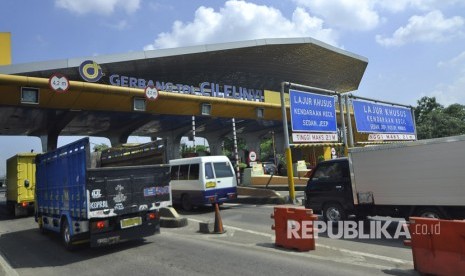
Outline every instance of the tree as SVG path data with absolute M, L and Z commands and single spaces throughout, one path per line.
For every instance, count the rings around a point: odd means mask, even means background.
M 443 109 L 443 106 L 437 102 L 435 97 L 426 97 L 426 96 L 421 98 L 421 99 L 417 101 L 418 105 L 415 109 L 415 119 L 417 123 L 421 123 L 428 115 L 429 114 L 434 111 L 437 110 Z
M 271 138 L 267 138 L 267 139 L 262 140 L 260 146 L 260 160 L 263 161 L 267 161 L 271 159 L 273 159 L 273 143 Z
M 181 156 L 185 156 L 187 154 L 194 153 L 194 152 L 199 154 L 200 155 L 208 155 L 210 154 L 209 149 L 209 147 L 202 145 L 196 145 L 194 149 L 194 146 L 188 146 L 187 144 L 183 143 L 181 145 Z
M 231 138 L 225 137 L 223 143 L 223 154 L 227 156 L 231 157 L 234 152 L 234 140 Z M 238 151 L 247 149 L 246 142 L 243 138 L 237 138 L 237 143 Z
M 463 105 L 457 104 L 453 104 L 444 109 L 444 112 L 452 117 L 457 118 L 457 119 L 462 121 L 465 122 L 465 106 Z
M 443 137 L 464 134 L 465 132 L 465 106 L 458 104 L 454 104 L 444 108 L 441 104 L 437 103 L 435 97 L 423 97 L 418 101 L 418 105 L 415 109 L 415 114 L 418 139 L 426 139 Z
M 107 144 L 103 143 L 99 144 L 94 145 L 93 151 L 94 150 L 96 152 L 100 152 L 104 150 L 109 148 L 109 146 Z

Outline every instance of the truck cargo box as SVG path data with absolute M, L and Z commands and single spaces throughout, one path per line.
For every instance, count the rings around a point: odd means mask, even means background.
M 32 209 L 34 201 L 34 191 L 36 179 L 35 175 L 36 171 L 36 167 L 34 162 L 36 155 L 35 153 L 21 153 L 12 157 L 7 160 L 7 188 L 6 195 L 8 208 L 17 216 L 27 214 L 27 208 Z
M 143 210 L 152 210 L 161 207 L 166 207 L 171 202 L 170 193 L 170 188 L 168 184 L 170 180 L 168 165 L 148 165 L 144 166 L 133 166 L 89 169 L 87 172 L 88 178 L 86 189 L 90 195 L 86 196 L 89 198 L 89 217 L 101 217 L 115 215 L 122 215 L 137 212 Z
M 374 203 L 378 205 L 414 205 L 463 206 L 465 202 L 465 136 L 459 136 L 387 145 L 350 149 L 349 154 L 352 182 L 352 188 L 355 204 Z

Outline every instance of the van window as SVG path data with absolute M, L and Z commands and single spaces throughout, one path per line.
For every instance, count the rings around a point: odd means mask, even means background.
M 216 162 L 214 163 L 214 167 L 215 173 L 217 178 L 230 177 L 234 176 L 233 175 L 233 171 L 232 173 L 231 167 L 229 162 Z
M 178 180 L 178 176 L 179 166 L 171 166 L 171 177 L 170 175 L 171 180 Z
M 205 178 L 208 179 L 214 179 L 214 177 L 212 165 L 211 163 L 205 163 Z
M 198 180 L 199 178 L 199 164 L 192 164 L 190 165 L 189 174 L 189 180 Z
M 189 165 L 182 165 L 180 166 L 179 175 L 179 180 L 188 180 Z

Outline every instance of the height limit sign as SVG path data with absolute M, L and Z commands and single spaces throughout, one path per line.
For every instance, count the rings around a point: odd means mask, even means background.
M 152 86 L 147 86 L 145 89 L 145 97 L 149 100 L 154 101 L 158 98 L 159 94 L 159 93 L 156 87 Z

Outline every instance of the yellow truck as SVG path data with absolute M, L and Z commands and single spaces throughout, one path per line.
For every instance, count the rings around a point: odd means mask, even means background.
M 14 216 L 24 216 L 34 209 L 35 177 L 36 168 L 35 161 L 36 153 L 21 153 L 11 157 L 7 161 L 6 190 L 7 207 Z

